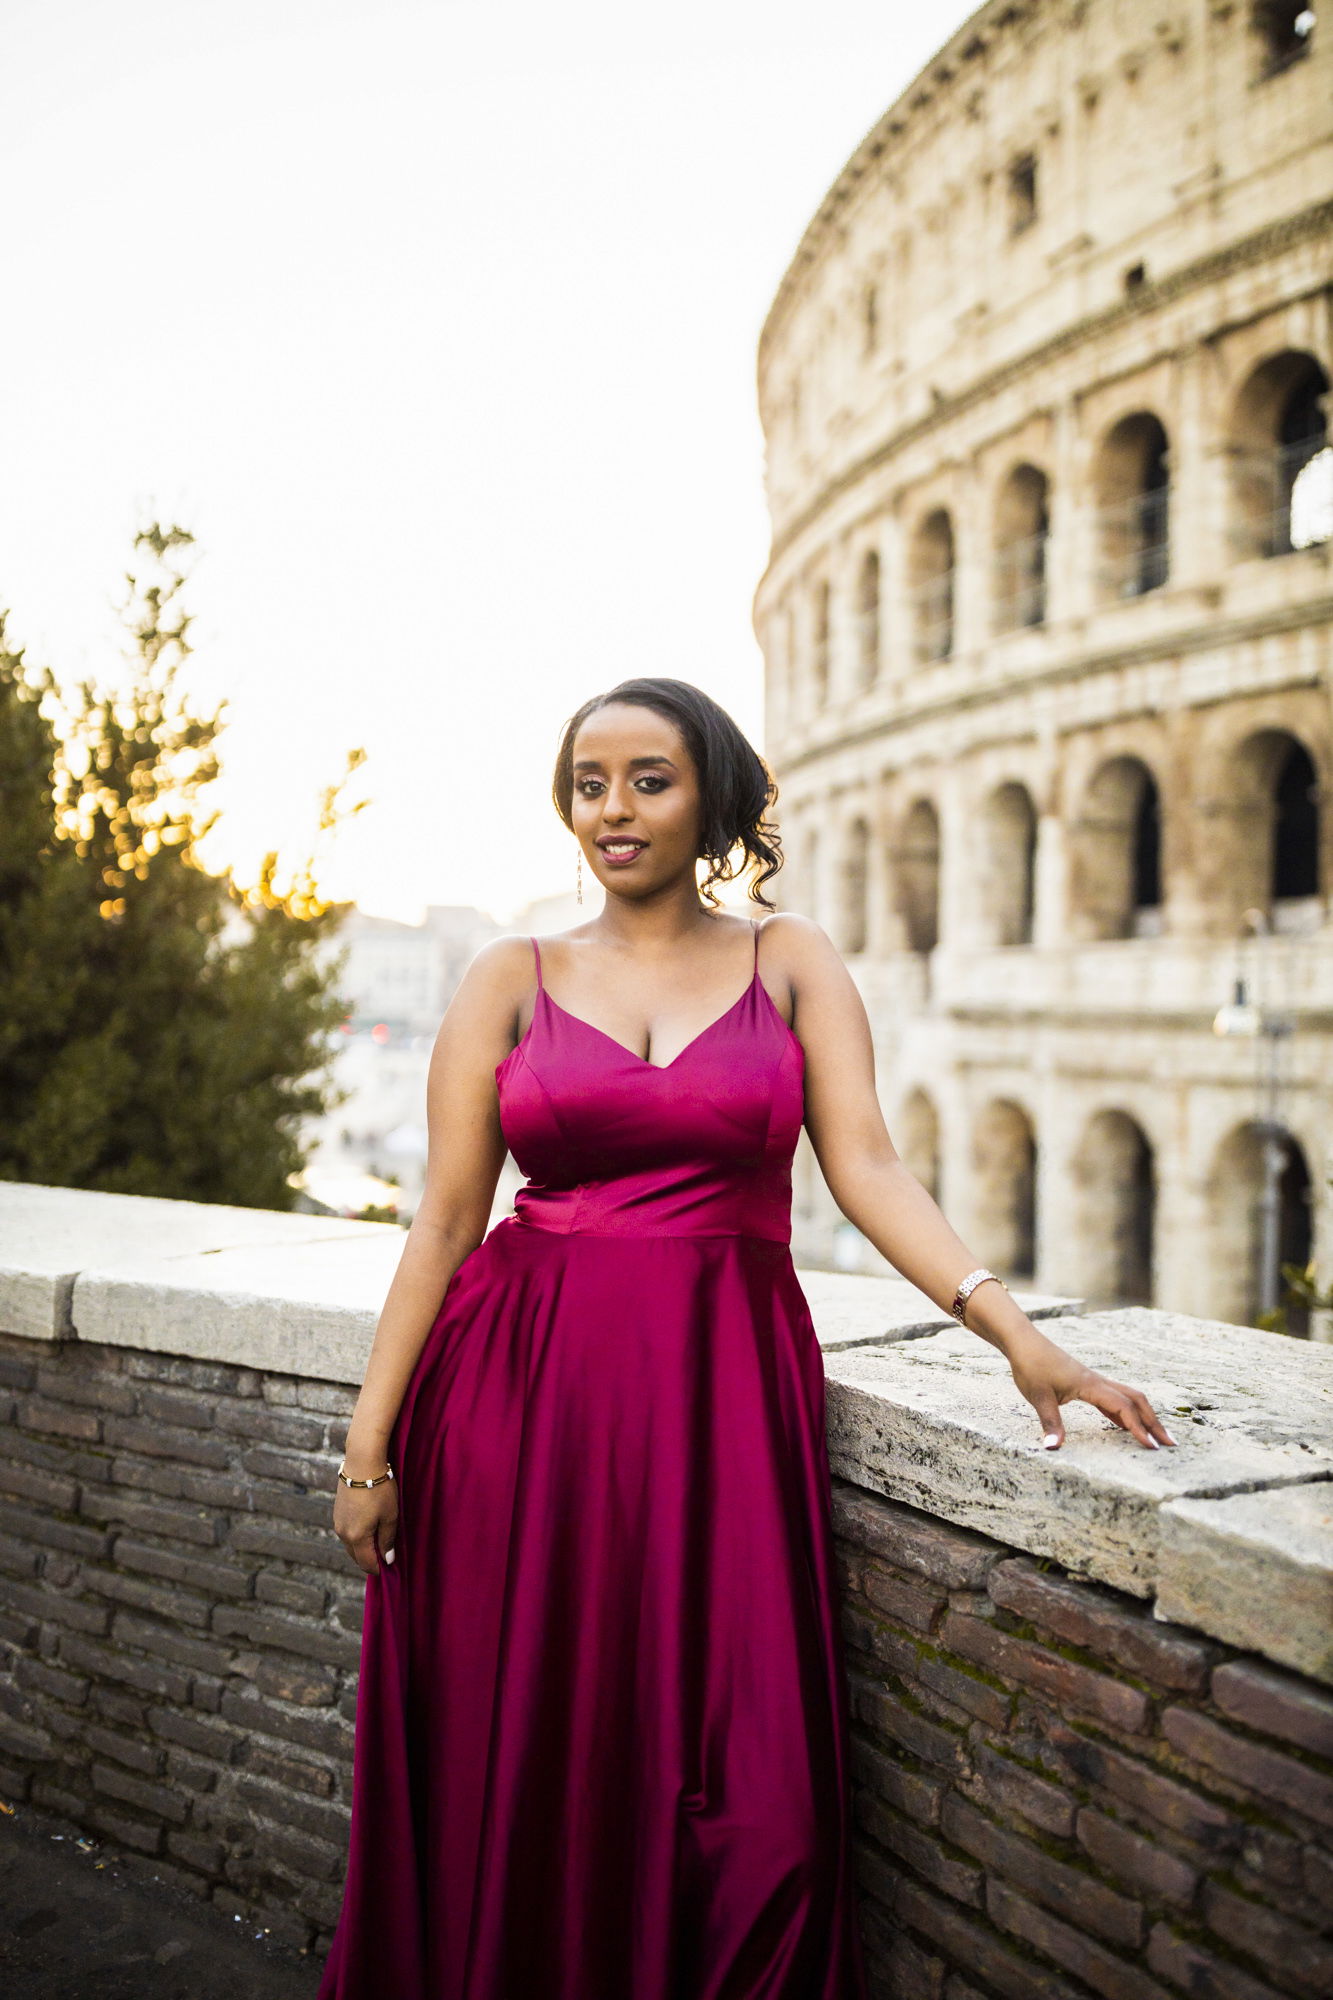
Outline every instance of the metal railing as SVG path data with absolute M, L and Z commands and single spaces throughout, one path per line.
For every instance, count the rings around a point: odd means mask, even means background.
M 1130 499 L 1098 509 L 1095 517 L 1098 547 L 1097 576 L 1103 595 L 1123 599 L 1134 599 L 1165 585 L 1170 572 L 1169 489 L 1168 485 L 1135 494 Z

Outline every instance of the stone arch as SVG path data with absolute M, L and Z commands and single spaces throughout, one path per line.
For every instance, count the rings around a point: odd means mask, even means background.
M 863 691 L 872 687 L 879 676 L 881 661 L 881 565 L 878 550 L 870 549 L 863 554 L 857 581 L 857 631 L 859 682 Z
M 972 1133 L 972 1165 L 974 1188 L 972 1239 L 979 1261 L 1005 1278 L 1032 1278 L 1035 1266 L 1036 1220 L 1036 1146 L 1032 1124 L 1025 1109 L 1012 1100 L 997 1098 L 985 1105 L 977 1115 Z
M 1038 467 L 1026 462 L 1013 467 L 999 489 L 994 520 L 993 622 L 996 632 L 1007 632 L 1043 624 L 1046 618 L 1049 527 L 1049 481 Z
M 939 506 L 923 516 L 911 540 L 909 559 L 909 589 L 915 658 L 920 664 L 950 658 L 954 650 L 955 540 L 952 519 L 947 509 Z
M 860 955 L 867 949 L 869 924 L 868 898 L 870 829 L 865 816 L 856 815 L 846 829 L 840 876 L 840 897 L 841 901 L 838 942 L 841 951 L 850 956 Z
M 1167 434 L 1160 420 L 1151 411 L 1138 411 L 1121 418 L 1106 435 L 1097 454 L 1095 473 L 1098 586 L 1104 599 L 1111 601 L 1138 597 L 1164 585 L 1170 572 L 1169 453 Z
M 1323 837 L 1319 773 L 1309 749 L 1294 732 L 1277 726 L 1258 730 L 1242 742 L 1232 760 L 1234 775 L 1230 788 L 1241 803 L 1241 811 L 1230 823 L 1230 851 L 1217 859 L 1224 864 L 1222 879 L 1230 880 L 1236 909 L 1259 908 L 1280 928 L 1285 918 L 1297 928 L 1302 920 L 1294 905 L 1304 908 L 1324 893 L 1321 860 Z
M 1092 1310 L 1119 1304 L 1152 1302 L 1155 1237 L 1156 1181 L 1153 1148 L 1138 1121 L 1123 1109 L 1103 1108 L 1089 1117 L 1070 1162 L 1072 1237 L 1078 1247 L 1077 1286 Z
M 1004 946 L 1031 943 L 1035 898 L 1036 809 L 1027 786 L 1013 779 L 995 786 L 981 808 L 980 866 L 978 870 L 978 929 L 982 943 Z
M 1333 539 L 1333 451 L 1328 442 L 1327 402 L 1330 378 L 1319 360 L 1309 352 L 1290 348 L 1263 361 L 1250 372 L 1236 397 L 1231 424 L 1231 507 L 1233 544 L 1242 558 L 1278 556 Z
M 1207 1307 L 1210 1315 L 1240 1325 L 1255 1325 L 1263 1307 L 1260 1294 L 1265 1215 L 1265 1127 L 1256 1120 L 1235 1126 L 1218 1145 L 1209 1179 L 1209 1268 L 1212 1294 Z M 1283 1263 L 1306 1266 L 1312 1253 L 1312 1179 L 1304 1147 L 1290 1131 L 1280 1127 L 1277 1135 L 1284 1159 L 1275 1184 L 1274 1218 L 1279 1272 Z M 1307 1309 L 1288 1308 L 1287 1331 L 1304 1336 L 1310 1331 Z M 1279 1278 L 1279 1298 L 1285 1289 Z
M 1098 767 L 1086 789 L 1082 806 L 1069 830 L 1069 926 L 1075 939 L 1117 939 L 1159 931 L 1162 897 L 1160 792 L 1151 769 L 1139 756 L 1127 753 L 1110 757 Z
M 925 954 L 933 951 L 939 940 L 940 861 L 941 847 L 939 816 L 932 801 L 919 797 L 904 816 L 897 857 L 898 908 L 902 917 L 907 949 Z
M 896 1124 L 896 1150 L 906 1166 L 937 1203 L 941 1201 L 940 1176 L 940 1124 L 937 1108 L 933 1099 L 923 1087 L 917 1085 L 904 1100 Z

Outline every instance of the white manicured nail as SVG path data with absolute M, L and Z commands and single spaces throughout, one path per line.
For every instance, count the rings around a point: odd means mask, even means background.
M 1165 1435 L 1168 1442 L 1173 1446 L 1177 1444 L 1177 1441 L 1173 1435 L 1166 1431 Z
M 385 1552 L 385 1562 L 389 1564 L 393 1563 L 395 1559 L 395 1552 L 392 1548 Z
M 1052 1433 L 1046 1435 L 1042 1441 L 1044 1448 L 1049 1450 L 1058 1448 L 1061 1440 L 1057 1434 Z
M 1148 1439 L 1149 1446 L 1154 1449 L 1160 1449 L 1159 1441 L 1149 1432 Z

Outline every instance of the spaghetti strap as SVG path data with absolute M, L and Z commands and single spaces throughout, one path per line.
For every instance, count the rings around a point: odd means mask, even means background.
M 537 991 L 541 991 L 543 986 L 541 956 L 536 936 L 532 936 L 529 940 L 533 948 L 535 963 Z

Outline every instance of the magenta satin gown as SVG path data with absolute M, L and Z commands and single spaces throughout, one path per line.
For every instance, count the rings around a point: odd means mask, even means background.
M 457 1267 L 407 1389 L 391 1439 L 400 1507 L 395 1564 L 367 1577 L 349 1856 L 342 1908 L 318 2000 L 865 2000 L 849 1846 L 846 1700 L 831 1536 L 822 1357 L 790 1256 L 790 1162 L 802 1122 L 804 1053 L 762 984 L 757 966 L 747 991 L 667 1065 L 655 1066 L 551 1000 L 540 980 L 530 1029 L 496 1071 L 503 1131 L 527 1182 L 508 1217 Z

